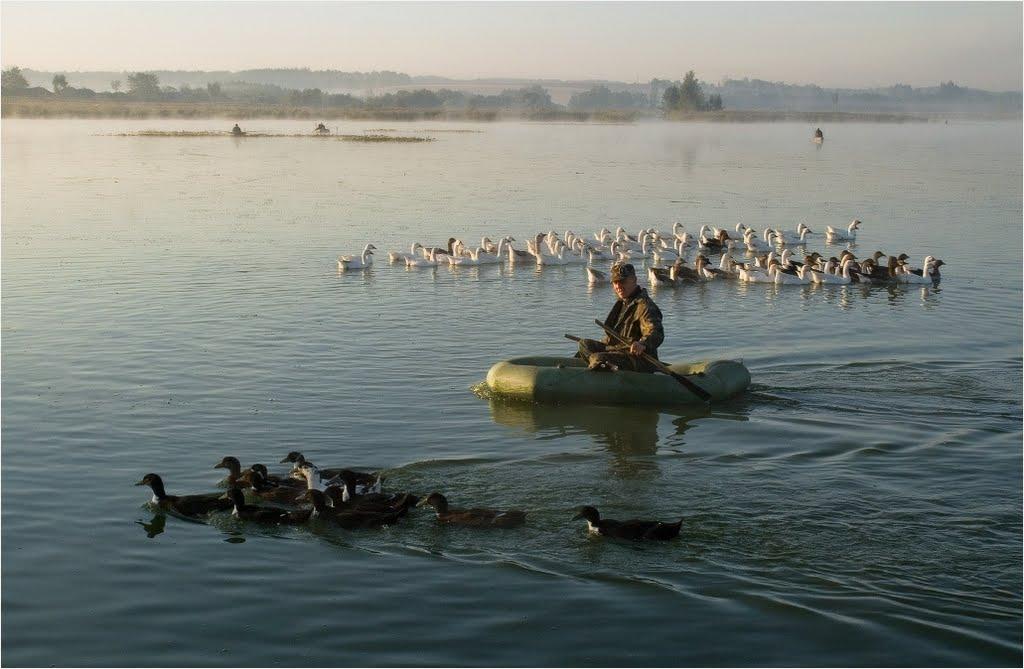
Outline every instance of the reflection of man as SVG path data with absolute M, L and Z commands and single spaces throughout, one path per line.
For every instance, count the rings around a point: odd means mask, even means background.
M 622 369 L 630 371 L 654 372 L 655 368 L 639 356 L 645 353 L 657 359 L 657 349 L 664 340 L 661 312 L 645 290 L 638 286 L 635 268 L 630 264 L 615 264 L 611 271 L 611 282 L 618 298 L 605 321 L 605 325 L 618 333 L 631 344 L 627 345 L 610 342 L 610 336 L 601 341 L 580 339 L 578 356 L 588 360 L 588 368 L 599 370 L 615 370 Z

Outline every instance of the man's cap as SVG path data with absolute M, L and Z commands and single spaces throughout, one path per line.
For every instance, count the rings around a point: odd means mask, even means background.
M 634 266 L 631 264 L 626 263 L 622 264 L 616 264 L 611 267 L 611 281 L 616 282 L 624 280 L 630 277 L 636 277 L 636 272 Z

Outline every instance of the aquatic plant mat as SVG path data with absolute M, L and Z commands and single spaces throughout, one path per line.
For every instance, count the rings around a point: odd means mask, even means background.
M 433 137 L 396 136 L 377 134 L 351 135 L 286 134 L 264 133 L 246 133 L 242 135 L 235 135 L 230 132 L 222 131 L 166 131 L 145 130 L 137 132 L 117 133 L 113 136 L 163 137 L 235 137 L 239 139 L 262 138 L 299 138 L 333 139 L 343 141 L 366 142 L 405 142 L 410 143 L 434 141 Z

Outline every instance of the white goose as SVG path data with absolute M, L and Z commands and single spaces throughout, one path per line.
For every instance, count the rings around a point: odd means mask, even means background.
M 684 231 L 680 234 L 676 234 L 677 246 L 681 249 L 688 248 L 696 245 L 696 241 L 689 232 Z
M 728 252 L 722 255 L 719 265 L 719 270 L 724 277 L 734 279 L 739 278 L 739 269 L 736 262 Z
M 740 280 L 751 283 L 774 283 L 774 276 L 770 274 L 768 269 L 754 266 L 755 265 L 749 264 L 739 270 Z M 773 266 L 774 262 L 768 266 Z
M 479 247 L 475 250 L 468 250 L 466 255 L 461 255 L 457 256 L 453 255 L 447 256 L 449 266 L 476 266 L 482 263 L 480 262 L 481 255 L 486 257 L 486 253 L 482 247 Z
M 571 247 L 566 252 L 566 258 L 570 264 L 586 264 L 589 260 L 589 247 L 583 239 L 576 237 Z
M 633 260 L 639 260 L 648 257 L 646 242 L 646 235 L 641 244 L 640 250 L 631 249 L 623 245 L 623 243 L 618 241 L 612 244 L 611 250 L 617 261 L 622 262 L 629 262 Z
M 807 245 L 807 235 L 814 234 L 812 230 L 801 222 L 797 227 L 797 233 L 783 231 L 775 229 L 775 243 L 778 245 Z
M 485 252 L 478 254 L 478 264 L 496 264 L 502 261 L 502 256 L 507 246 L 514 239 L 510 237 L 505 237 L 498 240 L 495 252 L 483 251 Z
M 406 260 L 406 268 L 437 267 L 439 264 L 438 257 L 438 249 L 435 248 L 430 250 L 428 258 L 410 258 Z
M 775 284 L 780 285 L 802 285 L 811 283 L 811 278 L 808 274 L 806 265 L 800 267 L 795 275 L 783 271 L 783 267 L 781 263 L 774 263 L 772 269 Z
M 921 285 L 929 285 L 933 283 L 933 278 L 931 274 L 934 258 L 929 255 L 924 259 L 920 275 L 915 272 L 906 264 L 901 265 L 900 270 L 897 274 L 896 278 L 898 283 Z
M 842 285 L 850 283 L 850 277 L 848 271 L 848 267 L 845 263 L 838 271 L 839 273 L 834 272 L 835 264 L 831 259 L 825 264 L 823 271 L 812 270 L 812 281 L 816 283 L 828 285 Z M 846 274 L 842 273 L 845 268 Z
M 761 241 L 753 230 L 748 228 L 744 234 L 744 241 L 746 249 L 751 252 L 760 252 L 769 250 L 771 248 L 771 244 L 767 241 Z M 767 238 L 769 230 L 765 230 L 765 235 Z
M 834 229 L 831 225 L 826 227 L 826 240 L 828 243 L 843 242 L 845 241 L 852 242 L 856 241 L 856 236 L 862 222 L 855 218 L 849 225 L 846 232 Z
M 673 263 L 683 255 L 682 244 L 678 242 L 675 248 L 671 247 L 664 240 L 660 240 L 660 244 L 655 245 L 653 252 L 653 258 L 656 263 Z
M 424 247 L 418 242 L 411 245 L 409 253 L 394 251 L 389 252 L 389 261 L 393 263 L 398 262 L 403 262 L 411 257 L 420 257 L 420 250 Z
M 760 265 L 760 258 L 755 258 L 753 262 L 745 265 L 737 264 L 738 274 L 741 281 L 755 283 L 771 283 L 775 280 L 769 275 L 768 270 L 775 261 L 774 251 L 770 251 L 765 259 L 764 265 Z
M 363 252 L 360 256 L 355 256 L 351 255 L 345 256 L 339 256 L 337 260 L 339 271 L 358 270 L 368 268 L 372 266 L 373 252 L 376 248 L 373 244 L 367 244 Z
M 535 253 L 535 260 L 537 265 L 549 266 L 566 265 L 571 262 L 568 256 L 572 255 L 568 248 L 560 244 L 556 246 L 557 250 L 554 255 L 549 255 L 545 253 Z

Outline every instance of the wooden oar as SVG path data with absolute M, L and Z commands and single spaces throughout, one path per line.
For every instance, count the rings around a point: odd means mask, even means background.
M 646 353 L 641 353 L 640 357 L 652 365 L 657 369 L 675 379 L 699 398 L 705 402 L 709 402 L 712 395 L 685 377 L 674 372 L 666 365 L 656 358 Z M 619 343 L 630 347 L 631 343 L 614 330 L 613 330 L 600 321 L 595 319 L 595 323 L 600 327 L 613 339 Z

